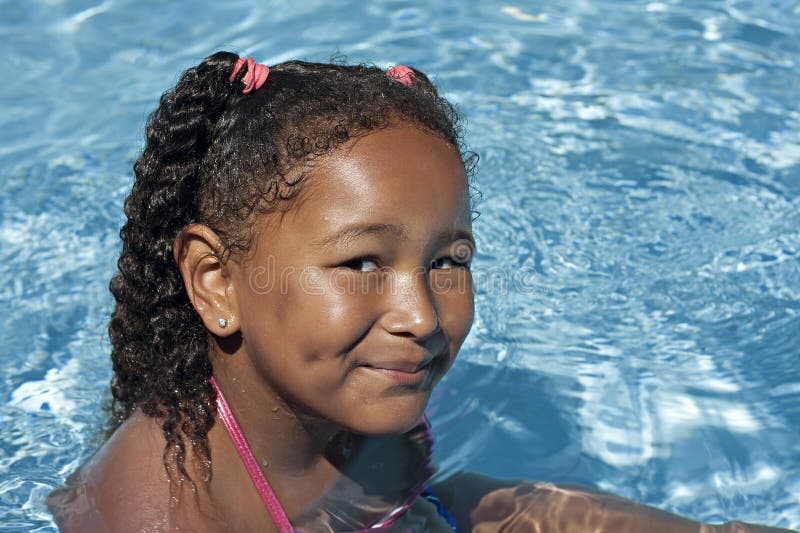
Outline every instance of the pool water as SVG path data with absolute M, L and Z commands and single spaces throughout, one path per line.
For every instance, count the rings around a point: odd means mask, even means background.
M 800 529 L 800 55 L 800 5 L 790 0 L 662 1 L 426 2 L 179 2 L 0 0 L 0 33 L 6 64 L 0 99 L 0 298 L 5 312 L 0 361 L 0 531 L 50 531 L 54 529 L 43 498 L 98 446 L 110 372 L 106 326 L 113 302 L 106 287 L 115 267 L 123 201 L 131 185 L 131 165 L 142 145 L 143 121 L 178 73 L 217 49 L 232 49 L 269 63 L 294 58 L 326 60 L 335 53 L 384 66 L 403 62 L 429 72 L 467 117 L 469 146 L 482 156 L 475 184 L 483 193 L 475 226 L 479 249 L 475 264 L 477 319 L 455 368 L 436 391 L 429 410 L 438 444 L 436 457 L 444 473 L 466 468 L 498 476 L 579 482 L 704 521 L 738 519 Z

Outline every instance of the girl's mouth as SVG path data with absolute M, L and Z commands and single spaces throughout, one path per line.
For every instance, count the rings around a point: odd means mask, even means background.
M 402 385 L 415 385 L 420 383 L 424 380 L 428 373 L 433 359 L 429 359 L 418 363 L 408 362 L 392 362 L 373 364 L 363 364 L 359 366 L 369 371 Z

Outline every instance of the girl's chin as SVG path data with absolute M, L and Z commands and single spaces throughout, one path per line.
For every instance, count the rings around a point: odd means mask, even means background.
M 415 427 L 422 421 L 427 401 L 413 406 L 407 406 L 403 409 L 399 409 L 394 406 L 382 409 L 372 406 L 365 412 L 363 411 L 356 416 L 350 417 L 346 424 L 352 432 L 367 436 L 383 436 L 403 434 Z

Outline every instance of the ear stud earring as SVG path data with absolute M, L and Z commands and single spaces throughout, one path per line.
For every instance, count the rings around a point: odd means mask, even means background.
M 218 321 L 218 325 L 223 328 L 227 326 L 228 323 L 226 319 L 224 318 L 219 318 Z

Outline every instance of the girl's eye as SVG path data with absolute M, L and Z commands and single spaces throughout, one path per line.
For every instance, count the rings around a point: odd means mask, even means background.
M 368 257 L 361 257 L 353 259 L 341 264 L 341 267 L 359 271 L 366 272 L 376 271 L 380 268 L 376 259 Z
M 431 264 L 431 269 L 447 269 L 459 267 L 469 267 L 469 262 L 460 262 L 452 257 L 443 257 L 433 261 Z

